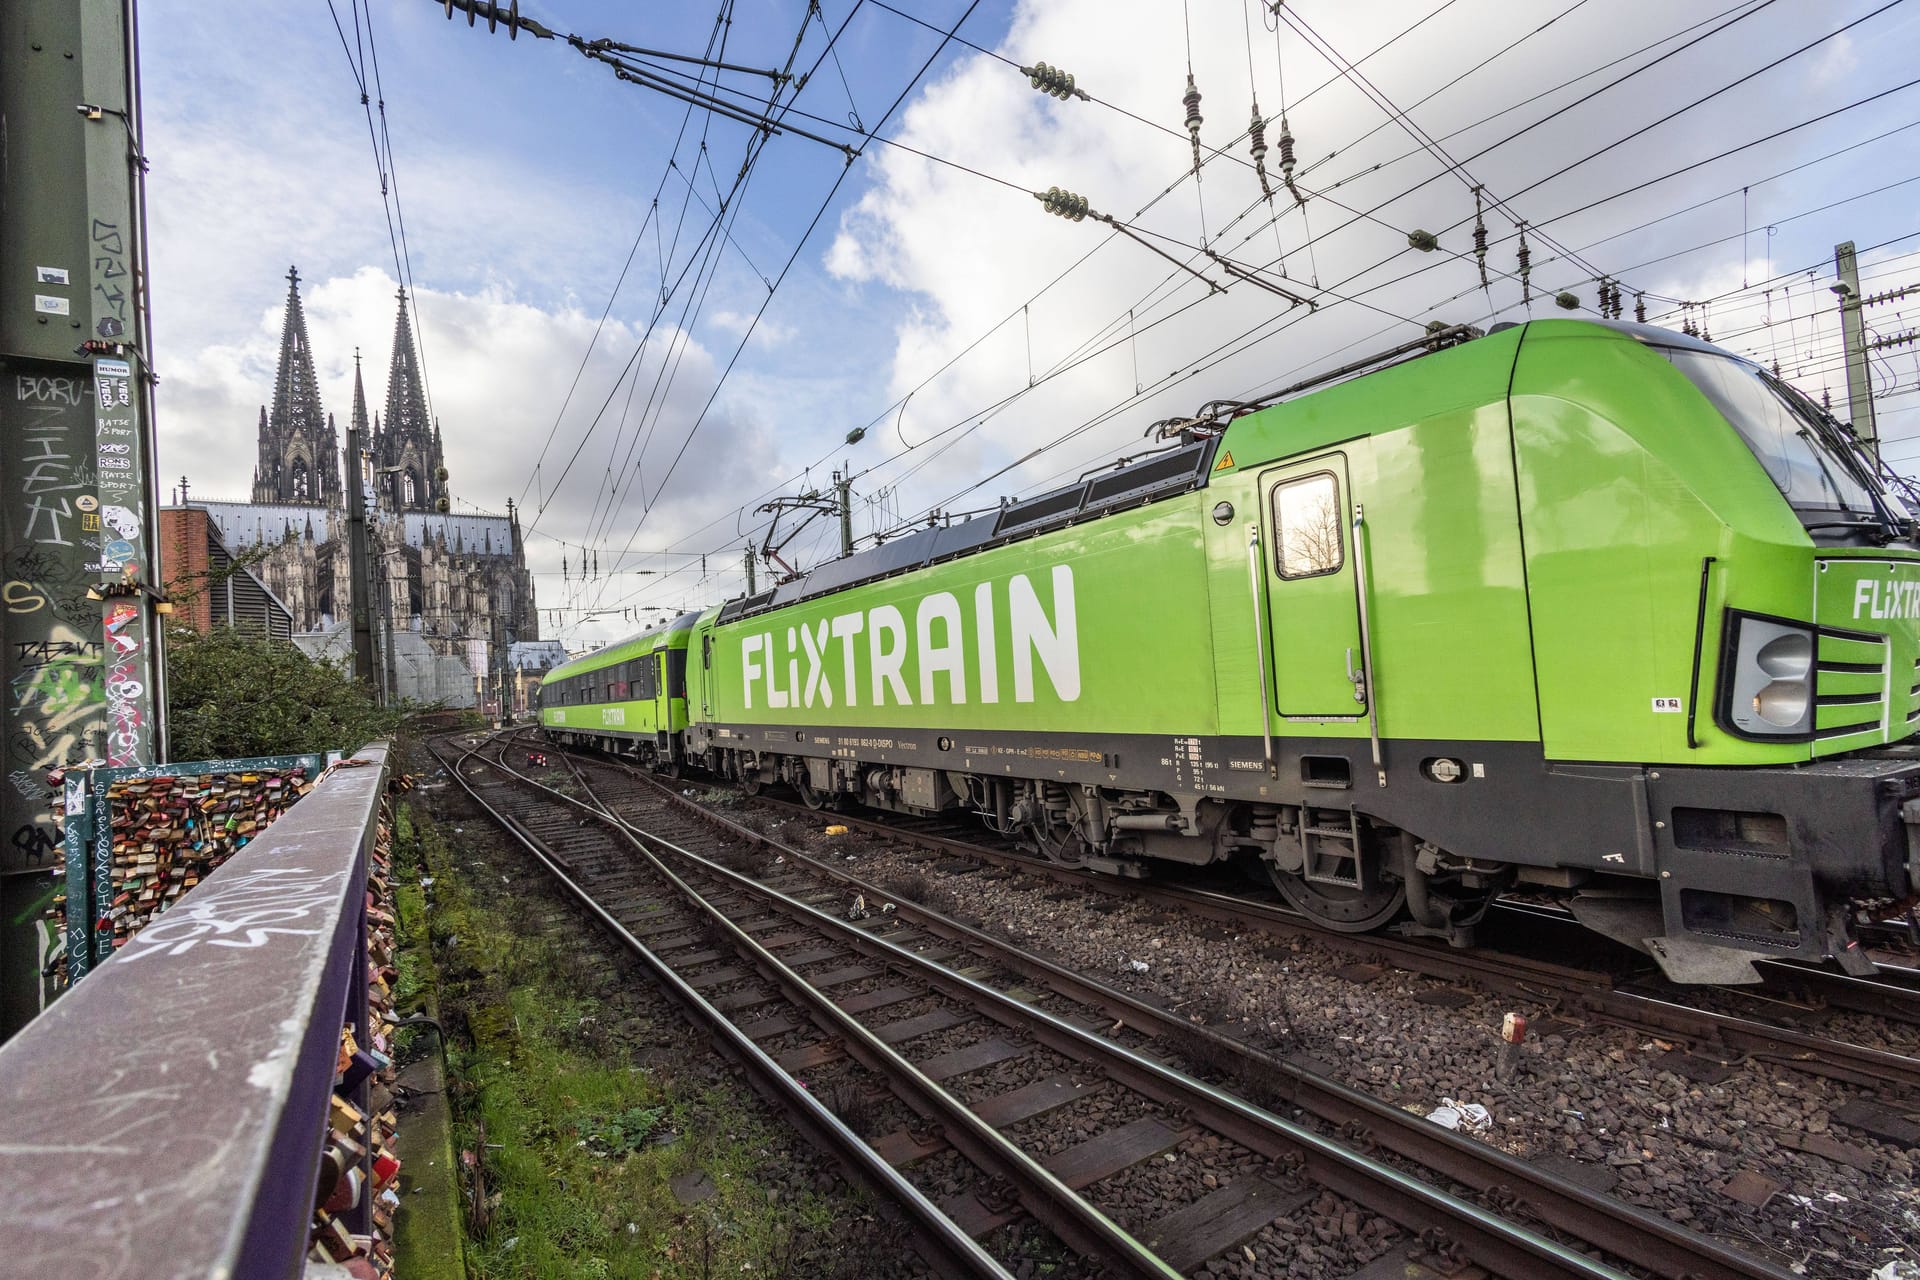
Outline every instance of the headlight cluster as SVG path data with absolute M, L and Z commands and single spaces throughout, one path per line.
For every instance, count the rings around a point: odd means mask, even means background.
M 1730 616 L 1723 681 L 1722 712 L 1731 729 L 1744 736 L 1777 738 L 1806 737 L 1813 732 L 1815 639 L 1812 627 L 1736 613 Z

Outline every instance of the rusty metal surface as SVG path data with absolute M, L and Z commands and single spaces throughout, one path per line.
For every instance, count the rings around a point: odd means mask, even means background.
M 366 871 L 387 772 L 385 747 L 377 745 L 325 778 L 311 793 L 0 1049 L 0 1178 L 9 1189 L 0 1221 L 0 1257 L 8 1274 L 109 1277 L 292 1277 L 301 1271 L 339 1039 L 358 969 Z

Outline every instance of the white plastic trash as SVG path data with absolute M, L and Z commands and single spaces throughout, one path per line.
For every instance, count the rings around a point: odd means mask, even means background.
M 1461 1103 L 1449 1098 L 1443 1098 L 1440 1106 L 1426 1117 L 1447 1129 L 1454 1130 L 1464 1129 L 1470 1132 L 1479 1132 L 1491 1128 L 1493 1119 L 1487 1108 L 1480 1104 Z

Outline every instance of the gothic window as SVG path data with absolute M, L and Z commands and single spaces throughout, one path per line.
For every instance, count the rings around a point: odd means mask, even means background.
M 310 496 L 310 477 L 306 462 L 303 458 L 297 457 L 293 460 L 290 493 L 295 500 L 307 500 Z
M 417 478 L 416 473 L 412 468 L 408 468 L 404 475 L 404 501 L 406 505 L 411 506 L 417 503 Z

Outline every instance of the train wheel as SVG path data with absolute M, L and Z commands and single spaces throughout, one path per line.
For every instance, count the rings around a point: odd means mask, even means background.
M 832 798 L 828 793 L 813 788 L 805 776 L 804 772 L 794 783 L 794 788 L 802 802 L 810 809 L 821 810 L 828 807 Z
M 756 770 L 743 774 L 739 781 L 742 792 L 749 797 L 756 797 L 763 791 L 764 785 Z
M 1404 909 L 1406 898 L 1404 885 L 1396 879 L 1381 879 L 1370 890 L 1308 881 L 1299 875 L 1268 866 L 1268 871 L 1274 886 L 1292 907 L 1326 927 L 1343 932 L 1367 932 L 1386 924 Z
M 1071 867 L 1077 867 L 1084 861 L 1086 845 L 1077 829 L 1067 824 L 1045 823 L 1032 823 L 1026 828 L 1038 851 L 1048 861 Z

